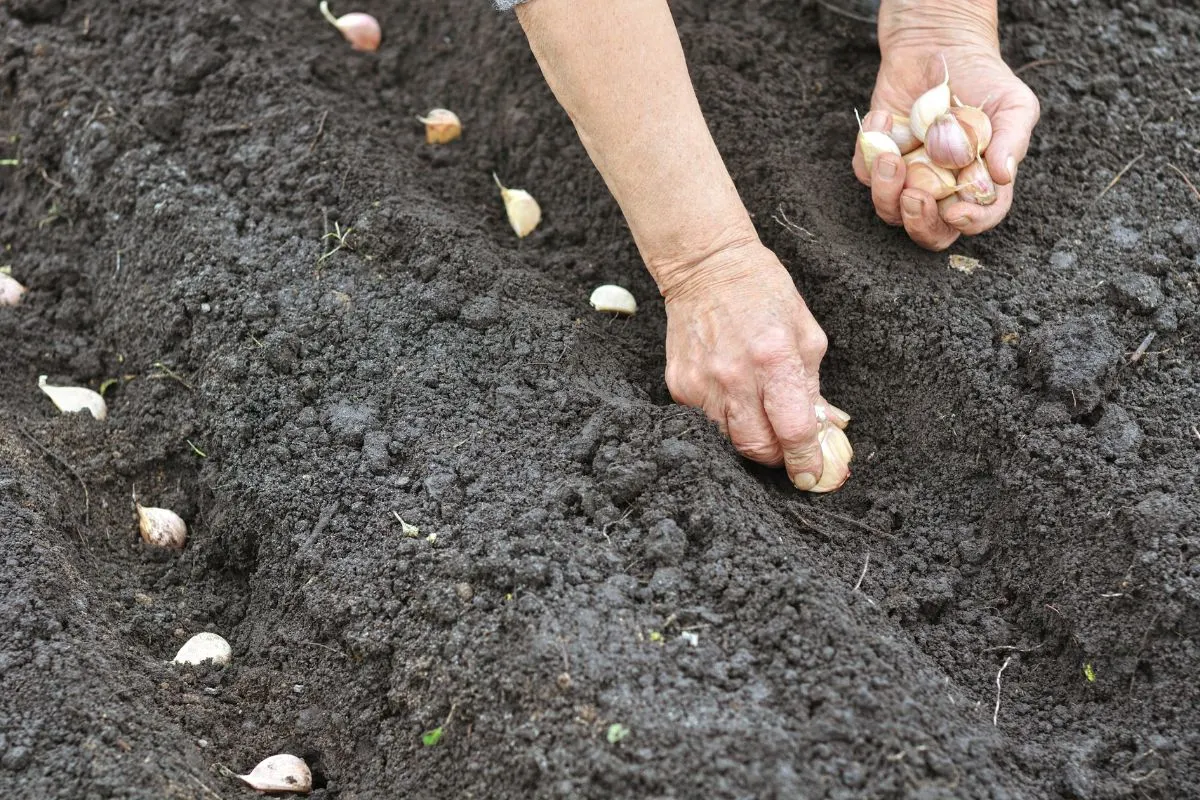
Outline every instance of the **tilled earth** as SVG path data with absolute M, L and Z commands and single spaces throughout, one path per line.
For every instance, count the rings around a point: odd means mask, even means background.
M 0 787 L 25 798 L 232 798 L 252 795 L 229 776 L 278 751 L 305 757 L 322 798 L 732 797 L 1165 798 L 1200 796 L 1200 322 L 1200 198 L 1185 180 L 1200 181 L 1200 14 L 1192 2 L 1019 0 L 1002 4 L 1006 56 L 1041 97 L 1044 111 L 1010 219 L 999 230 L 954 247 L 982 264 L 967 275 L 878 222 L 849 170 L 854 108 L 866 106 L 878 60 L 869 29 L 808 2 L 674 3 L 702 104 L 764 238 L 787 264 L 831 339 L 825 394 L 854 415 L 855 476 L 839 494 L 799 496 L 779 473 L 744 463 L 698 413 L 672 405 L 663 382 L 664 313 L 616 208 L 541 78 L 515 21 L 479 1 L 363 3 L 386 31 L 379 54 L 354 54 L 308 3 L 12 0 L 0 6 L 0 157 L 20 160 L 0 169 L 0 261 L 31 289 L 21 307 L 0 309 L 0 676 Z M 192 533 L 183 553 L 150 551 L 136 534 L 132 497 L 181 512 Z M 59 415 L 36 387 L 37 377 L 105 389 L 110 419 Z M 520 243 L 506 226 L 491 172 L 542 201 L 545 223 Z M 226 636 L 235 652 L 229 667 L 181 668 L 168 663 L 185 639 L 204 629 Z M 586 297 L 602 281 L 626 284 L 642 301 L 637 317 L 617 321 L 591 312 Z M 414 116 L 436 105 L 459 110 L 467 133 L 449 147 L 428 147 Z M 441 743 L 426 747 L 420 734 L 442 726 Z M 353 230 L 334 254 L 334 230 Z

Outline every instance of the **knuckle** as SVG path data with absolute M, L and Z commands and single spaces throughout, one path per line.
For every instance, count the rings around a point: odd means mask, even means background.
M 782 451 L 776 441 L 765 442 L 761 440 L 752 440 L 748 441 L 732 441 L 737 452 L 744 457 L 759 463 L 768 464 L 779 463 L 782 459 Z

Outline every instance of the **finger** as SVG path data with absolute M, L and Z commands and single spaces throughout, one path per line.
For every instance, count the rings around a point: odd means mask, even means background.
M 818 423 L 814 410 L 814 401 L 817 396 L 815 382 L 803 369 L 789 369 L 773 376 L 765 382 L 763 390 L 763 408 L 782 450 L 784 464 L 790 479 L 798 489 L 810 491 L 820 479 L 824 465 L 817 436 Z
M 862 122 L 862 131 L 877 131 L 886 133 L 891 130 L 892 122 L 891 112 L 880 110 L 869 112 Z M 872 185 L 871 176 L 866 168 L 865 160 L 861 148 L 861 142 L 857 136 L 855 150 L 852 164 L 856 177 L 865 185 Z
M 820 421 L 820 413 L 822 409 L 827 420 L 841 429 L 845 430 L 852 418 L 848 413 L 830 403 L 823 396 L 818 398 L 816 406 L 818 413 L 818 424 Z
M 1010 210 L 1013 200 L 1013 185 L 996 186 L 996 201 L 990 205 L 980 205 L 963 201 L 947 204 L 943 202 L 941 214 L 946 223 L 959 232 L 966 235 L 976 235 L 992 228 L 999 224 Z
M 958 238 L 959 232 L 947 224 L 941 217 L 932 195 L 927 192 L 909 188 L 902 193 L 900 202 L 903 224 L 910 237 L 919 245 L 931 250 L 944 250 Z
M 732 443 L 739 454 L 749 459 L 768 466 L 778 466 L 783 463 L 783 451 L 766 415 L 761 402 L 756 396 L 732 403 L 726 414 L 727 433 Z
M 903 191 L 906 174 L 906 167 L 901 157 L 890 154 L 881 154 L 875 160 L 871 189 L 872 199 L 877 215 L 889 225 L 902 225 L 902 217 L 900 205 L 900 198 Z
M 1001 95 L 994 108 L 988 111 L 993 127 L 992 138 L 984 154 L 989 172 L 996 184 L 1011 184 L 1015 178 L 1017 168 L 1026 155 L 1032 132 L 1040 117 L 1040 105 L 1035 95 L 1018 79 L 1013 78 L 1014 86 Z

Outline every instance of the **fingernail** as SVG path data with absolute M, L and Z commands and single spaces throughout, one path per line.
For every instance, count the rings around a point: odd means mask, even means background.
M 864 119 L 864 130 L 881 131 L 885 131 L 890 130 L 891 124 L 891 116 L 890 112 L 880 110 L 876 110 L 870 112 Z
M 896 165 L 893 159 L 879 158 L 876 171 L 880 178 L 887 180 L 893 179 L 896 175 L 897 169 Z
M 827 403 L 826 408 L 827 414 L 838 422 L 843 426 L 851 421 L 851 417 L 849 414 L 837 407 Z
M 1015 157 L 1010 155 L 1006 162 L 1006 168 L 1010 177 L 1010 181 L 1015 181 L 1017 170 L 1017 166 L 1015 161 Z
M 802 491 L 811 491 L 817 485 L 819 478 L 811 473 L 800 473 L 795 478 L 794 485 Z
M 969 226 L 972 221 L 969 215 L 964 215 L 951 220 L 948 220 L 949 224 L 957 229 L 962 230 Z
M 902 196 L 901 200 L 902 210 L 906 216 L 920 216 L 923 208 L 923 203 L 919 199 L 907 196 Z

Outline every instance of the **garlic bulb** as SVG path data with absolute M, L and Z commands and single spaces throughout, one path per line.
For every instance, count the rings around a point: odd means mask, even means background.
M 426 127 L 426 138 L 428 144 L 445 144 L 460 138 L 462 131 L 462 125 L 458 116 L 450 110 L 440 108 L 436 108 L 429 111 L 425 117 L 417 117 Z
M 609 312 L 631 316 L 635 314 L 637 309 L 636 299 L 630 292 L 622 287 L 614 285 L 603 285 L 596 288 L 589 297 L 589 302 L 597 312 Z
M 890 138 L 888 134 L 876 131 L 863 131 L 861 118 L 855 109 L 855 114 L 859 129 L 858 140 L 864 159 L 865 166 L 869 175 L 872 171 L 875 160 L 878 155 L 884 153 L 889 153 L 899 156 L 901 151 L 897 143 Z
M 381 39 L 381 29 L 377 20 L 371 15 L 357 12 L 335 17 L 329 10 L 327 0 L 322 0 L 319 7 L 321 13 L 329 23 L 335 26 L 355 50 L 373 52 L 378 49 Z
M 968 130 L 974 141 L 979 153 L 984 152 L 990 143 L 992 136 L 992 125 L 989 117 L 981 108 L 963 105 L 957 98 L 953 98 L 957 105 L 949 109 L 949 113 L 954 116 L 961 125 Z
M 86 410 L 90 412 L 95 419 L 104 420 L 107 416 L 107 406 L 102 396 L 93 390 L 81 387 L 52 386 L 47 383 L 48 377 L 42 374 L 38 380 L 38 386 L 52 401 L 58 409 L 64 413 L 74 413 Z
M 925 92 L 914 102 L 909 117 L 911 130 L 918 140 L 925 142 L 927 129 L 939 115 L 943 114 L 950 108 L 951 100 L 948 67 L 943 56 L 943 64 L 945 71 L 945 77 L 943 82 Z
M 249 774 L 236 776 L 252 788 L 263 793 L 295 793 L 308 794 L 312 787 L 312 778 L 310 769 L 304 760 L 289 754 L 278 754 L 261 761 Z
M 27 290 L 23 285 L 6 273 L 0 272 L 0 306 L 14 306 L 20 303 Z
M 214 633 L 202 632 L 190 638 L 181 648 L 173 660 L 174 663 L 188 665 L 199 665 L 206 661 L 211 661 L 216 665 L 227 665 L 231 659 L 231 647 L 224 638 Z
M 995 202 L 997 198 L 996 188 L 987 167 L 982 158 L 978 158 L 958 173 L 957 197 L 964 201 L 980 205 L 989 205 Z
M 905 188 L 916 188 L 932 194 L 935 199 L 939 200 L 951 194 L 956 190 L 958 183 L 954 173 L 931 162 L 924 147 L 903 155 L 907 168 L 905 183 Z
M 535 229 L 541 220 L 541 210 L 536 200 L 526 191 L 519 189 L 510 189 L 503 186 L 494 172 L 493 177 L 500 190 L 509 223 L 518 237 L 523 238 Z
M 139 527 L 142 539 L 149 544 L 160 547 L 176 549 L 183 549 L 187 540 L 187 530 L 185 522 L 174 512 L 165 508 L 147 507 L 135 503 L 139 520 Z
M 921 146 L 921 142 L 916 137 L 911 129 L 909 117 L 893 114 L 893 120 L 891 129 L 887 135 L 898 145 L 901 155 L 910 152 Z
M 817 493 L 826 493 L 840 488 L 850 476 L 849 465 L 853 457 L 853 449 L 845 433 L 837 425 L 826 422 L 820 425 L 818 433 L 818 441 L 821 447 L 824 466 L 820 480 L 810 491 Z

